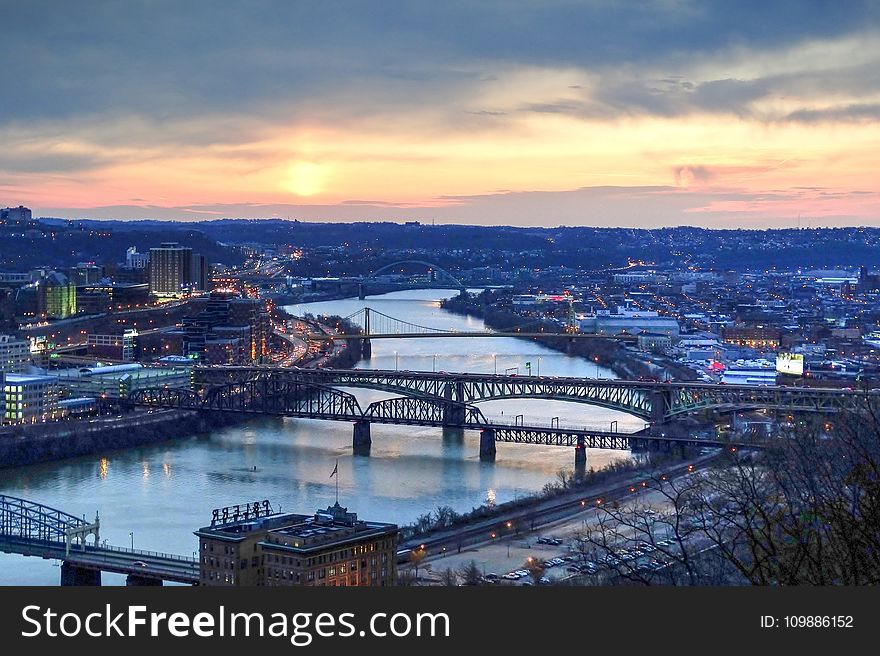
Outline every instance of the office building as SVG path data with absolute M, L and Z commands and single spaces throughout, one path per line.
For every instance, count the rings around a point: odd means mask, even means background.
M 29 341 L 10 335 L 1 334 L 0 337 L 0 372 L 7 373 L 20 373 L 24 371 L 30 363 L 30 348 Z
M 393 586 L 396 580 L 396 550 L 398 527 L 393 524 L 364 521 L 337 503 L 310 516 L 297 514 L 272 514 L 267 502 L 217 510 L 212 523 L 194 533 L 199 537 L 200 584 L 208 586 Z
M 38 282 L 38 314 L 49 318 L 64 319 L 77 313 L 76 285 L 64 274 L 57 272 L 51 272 Z
M 16 374 L 3 374 L 3 413 L 4 423 L 11 424 L 34 423 L 55 419 L 59 416 L 58 399 L 58 381 L 57 376 Z
M 192 289 L 193 259 L 193 253 L 191 248 L 181 246 L 177 243 L 167 242 L 156 248 L 150 248 L 149 265 L 150 293 L 159 296 L 179 296 Z

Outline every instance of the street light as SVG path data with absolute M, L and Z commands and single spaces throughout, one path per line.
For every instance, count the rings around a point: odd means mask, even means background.
M 129 533 L 129 535 L 131 539 L 131 549 L 133 552 L 134 548 L 134 542 L 133 531 Z
M 432 359 L 432 372 L 435 372 L 436 370 L 436 362 L 437 354 L 433 354 Z
M 493 358 L 493 372 L 496 376 L 497 374 L 497 354 L 494 353 L 492 354 Z
M 397 351 L 394 351 L 395 359 L 395 371 L 397 371 L 399 367 L 399 355 Z

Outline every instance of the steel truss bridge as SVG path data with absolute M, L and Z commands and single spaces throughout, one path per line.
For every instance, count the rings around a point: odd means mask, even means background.
M 595 405 L 628 413 L 659 425 L 686 415 L 710 411 L 725 412 L 753 409 L 769 409 L 792 412 L 836 413 L 842 410 L 858 411 L 866 406 L 866 399 L 880 399 L 880 391 L 865 392 L 842 389 L 747 385 L 733 385 L 693 382 L 661 382 L 571 377 L 556 377 L 360 369 L 296 369 L 253 366 L 206 366 L 195 368 L 194 380 L 201 393 L 211 393 L 213 387 L 259 381 L 279 385 L 284 383 L 332 388 L 368 388 L 436 402 L 470 405 L 486 401 L 505 399 L 548 399 Z
M 134 406 L 219 411 L 352 422 L 354 426 L 353 445 L 356 453 L 369 453 L 371 423 L 440 427 L 481 431 L 480 456 L 488 461 L 494 459 L 496 441 L 576 447 L 576 466 L 585 463 L 585 448 L 626 449 L 690 444 L 759 447 L 767 444 L 758 438 L 744 438 L 733 441 L 677 434 L 667 423 L 688 413 L 754 408 L 771 408 L 788 412 L 815 411 L 827 413 L 864 406 L 864 395 L 840 390 L 674 383 L 659 383 L 607 380 L 363 370 L 297 370 L 261 367 L 197 367 L 195 374 L 196 389 L 147 389 L 134 392 L 127 401 Z M 556 424 L 547 426 L 489 422 L 475 404 L 484 401 L 517 398 L 549 399 L 590 404 L 628 412 L 651 422 L 655 426 L 636 433 L 623 433 Z M 341 388 L 372 388 L 401 395 L 362 407 L 355 396 Z
M 440 338 L 458 337 L 465 338 L 473 337 L 488 338 L 511 337 L 527 338 L 556 337 L 568 340 L 581 339 L 614 339 L 620 341 L 635 341 L 636 337 L 632 335 L 618 335 L 614 336 L 575 332 L 572 330 L 564 332 L 551 332 L 540 329 L 538 322 L 531 322 L 503 331 L 458 331 L 440 328 L 428 327 L 409 322 L 390 316 L 370 307 L 365 307 L 343 318 L 344 320 L 361 327 L 361 332 L 354 334 L 331 333 L 308 333 L 307 338 L 312 341 L 363 340 L 368 343 L 373 339 Z
M 97 514 L 93 523 L 37 502 L 0 494 L 0 551 L 61 560 L 61 585 L 100 585 L 100 573 L 106 571 L 128 575 L 128 583 L 132 585 L 161 585 L 163 580 L 194 584 L 199 580 L 198 562 L 194 559 L 168 554 L 109 546 L 100 542 L 100 521 Z M 86 540 L 91 536 L 93 540 L 92 545 Z

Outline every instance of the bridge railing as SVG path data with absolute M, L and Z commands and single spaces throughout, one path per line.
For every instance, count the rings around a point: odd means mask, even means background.
M 145 550 L 132 549 L 124 547 L 120 547 L 112 545 L 101 545 L 97 547 L 87 547 L 86 552 L 91 552 L 100 553 L 101 551 L 110 552 L 135 556 L 141 556 L 149 558 L 159 558 L 165 560 L 177 561 L 195 565 L 200 561 L 191 557 L 168 553 Z

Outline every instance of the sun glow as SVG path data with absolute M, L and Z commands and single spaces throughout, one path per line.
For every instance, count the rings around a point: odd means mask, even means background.
M 326 167 L 320 164 L 306 161 L 299 161 L 288 166 L 283 187 L 287 190 L 299 196 L 313 196 L 323 191 L 327 175 Z

